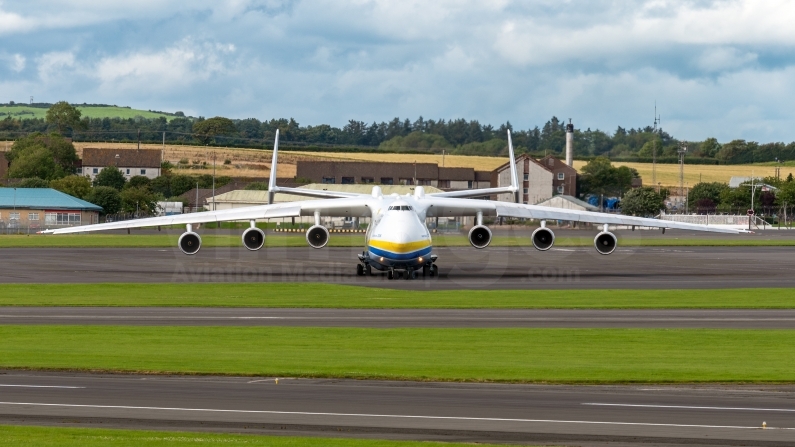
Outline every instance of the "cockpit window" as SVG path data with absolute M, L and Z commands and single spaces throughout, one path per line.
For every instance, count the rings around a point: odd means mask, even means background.
M 390 206 L 389 205 L 388 210 L 393 211 L 391 210 L 400 211 L 409 211 L 413 210 L 413 207 L 411 206 Z
M 401 210 L 409 211 L 413 209 L 412 208 L 411 206 L 401 206 Z

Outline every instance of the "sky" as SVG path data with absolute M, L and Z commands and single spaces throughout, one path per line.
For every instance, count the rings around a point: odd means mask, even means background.
M 736 138 L 762 142 L 795 140 L 795 14 L 795 2 L 771 0 L 682 1 L 448 0 L 420 1 L 319 0 L 309 1 L 249 0 L 143 0 L 122 2 L 102 0 L 0 1 L 0 102 L 47 102 L 102 103 L 173 112 L 179 110 L 194 116 L 267 119 L 292 116 L 301 124 L 343 126 L 350 119 L 382 122 L 393 118 L 474 119 L 497 126 L 507 121 L 520 130 L 543 125 L 550 117 L 571 118 L 577 129 L 598 128 L 611 133 L 618 127 L 644 127 L 653 123 L 655 101 L 663 129 L 680 139 L 698 140 L 716 136 L 722 143 Z

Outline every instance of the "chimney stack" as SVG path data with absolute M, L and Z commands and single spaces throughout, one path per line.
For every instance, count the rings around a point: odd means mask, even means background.
M 566 164 L 569 166 L 573 166 L 573 145 L 574 127 L 572 123 L 570 118 L 569 123 L 566 127 Z

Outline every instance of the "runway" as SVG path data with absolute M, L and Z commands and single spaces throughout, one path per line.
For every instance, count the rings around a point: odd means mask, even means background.
M 605 310 L 513 309 L 505 310 L 483 309 L 278 309 L 256 308 L 177 308 L 161 307 L 139 308 L 95 307 L 0 307 L 0 324 L 42 325 L 46 324 L 67 325 L 205 326 L 353 327 L 368 328 L 395 328 L 406 327 L 429 328 L 710 328 L 733 329 L 795 329 L 795 309 L 761 310 L 757 309 L 737 310 L 733 309 L 719 310 L 702 309 L 672 310 Z
M 555 248 L 545 253 L 529 248 L 491 247 L 480 251 L 469 247 L 435 249 L 441 277 L 416 280 L 387 280 L 385 275 L 361 277 L 355 275 L 357 248 L 274 248 L 253 252 L 237 247 L 222 248 L 203 248 L 196 256 L 185 256 L 177 249 L 110 249 L 106 248 L 4 249 L 0 250 L 0 283 L 87 283 L 110 282 L 184 283 L 227 282 L 317 282 L 416 290 L 459 289 L 597 289 L 634 288 L 638 289 L 795 287 L 795 247 L 740 247 L 620 248 L 610 256 L 599 255 L 591 248 Z
M 559 443 L 570 445 L 636 445 L 646 443 L 657 445 L 791 445 L 795 435 L 795 387 L 757 386 L 753 387 L 599 386 L 563 386 L 390 382 L 331 380 L 276 380 L 270 378 L 132 376 L 8 371 L 0 375 L 0 423 L 243 432 L 330 436 L 351 436 L 476 442 Z M 761 429 L 763 420 L 769 428 Z

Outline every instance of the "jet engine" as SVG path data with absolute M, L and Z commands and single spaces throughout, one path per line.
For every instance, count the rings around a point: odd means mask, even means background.
M 328 229 L 321 225 L 314 225 L 307 230 L 306 237 L 307 243 L 313 248 L 319 249 L 325 247 L 329 240 L 329 233 Z
M 533 232 L 531 237 L 532 243 L 535 248 L 540 251 L 546 251 L 550 249 L 553 245 L 555 240 L 555 236 L 553 232 L 549 229 L 545 227 L 540 227 Z
M 263 247 L 265 240 L 265 233 L 259 228 L 252 227 L 245 230 L 242 235 L 242 240 L 243 244 L 248 250 L 255 251 L 260 249 Z
M 612 233 L 607 231 L 602 231 L 595 237 L 594 241 L 594 245 L 598 253 L 604 255 L 608 255 L 614 252 L 617 247 L 617 240 L 616 236 Z
M 197 253 L 201 247 L 202 242 L 200 236 L 196 233 L 191 231 L 187 231 L 181 235 L 178 241 L 178 245 L 180 249 L 184 254 L 189 255 L 193 255 Z
M 482 249 L 487 247 L 490 243 L 492 237 L 492 233 L 490 229 L 483 225 L 476 225 L 471 228 L 468 235 L 469 240 L 472 246 L 478 249 Z

